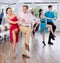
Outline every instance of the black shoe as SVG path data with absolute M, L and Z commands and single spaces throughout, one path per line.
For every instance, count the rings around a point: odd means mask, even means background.
M 54 38 L 57 37 L 53 34 L 51 35 L 53 39 Z
M 53 45 L 53 43 L 52 42 L 48 42 L 49 45 Z
M 25 54 L 21 55 L 26 58 L 31 58 L 27 55 L 23 55 Z
M 0 36 L 0 41 L 4 40 L 2 39 L 4 38 Z
M 42 44 L 43 43 L 45 47 L 46 45 L 44 41 L 43 40 Z
M 0 37 L 1 39 L 1 35 Z
M 55 40 L 55 37 L 50 37 L 54 40 Z

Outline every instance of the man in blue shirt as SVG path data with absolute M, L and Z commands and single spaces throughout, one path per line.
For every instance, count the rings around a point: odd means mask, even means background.
M 2 19 L 4 15 L 3 8 L 2 11 L 0 15 L 0 26 L 2 22 Z
M 3 8 L 2 11 L 0 15 L 0 26 L 2 22 L 2 19 L 4 15 Z M 0 37 L 1 39 L 1 35 Z
M 47 24 L 52 25 L 53 31 L 54 33 L 56 29 L 56 25 L 55 27 L 53 20 L 57 19 L 56 18 L 56 17 L 53 11 L 52 10 L 52 5 L 49 5 L 48 7 L 49 11 L 48 11 L 44 14 L 47 19 Z M 53 45 L 53 42 L 52 44 L 51 39 L 55 40 L 55 37 L 53 37 L 51 31 L 50 31 L 48 43 L 49 45 Z

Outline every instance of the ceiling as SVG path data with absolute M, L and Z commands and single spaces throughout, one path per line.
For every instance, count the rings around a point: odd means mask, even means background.
M 13 3 L 24 2 L 55 2 L 60 1 L 60 0 L 0 0 L 0 3 Z

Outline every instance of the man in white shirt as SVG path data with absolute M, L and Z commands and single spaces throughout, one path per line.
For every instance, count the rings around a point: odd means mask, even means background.
M 20 13 L 18 17 L 19 17 L 20 25 L 20 31 L 24 33 L 25 37 L 24 46 L 23 51 L 23 55 L 21 56 L 25 57 L 30 58 L 27 54 L 26 56 L 26 50 L 29 51 L 29 45 L 31 32 L 32 31 L 31 24 L 34 25 L 34 21 L 32 16 L 29 12 L 28 14 L 28 6 L 26 5 L 24 5 L 22 9 L 23 11 L 24 12 Z

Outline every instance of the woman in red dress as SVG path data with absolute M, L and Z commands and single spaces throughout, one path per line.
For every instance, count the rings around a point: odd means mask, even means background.
M 15 50 L 16 44 L 18 41 L 18 36 L 20 29 L 19 31 L 18 20 L 15 14 L 12 13 L 12 10 L 9 6 L 6 10 L 7 16 L 7 18 L 6 18 L 10 25 L 10 38 L 12 45 L 13 52 L 14 58 L 16 58 L 16 54 Z

